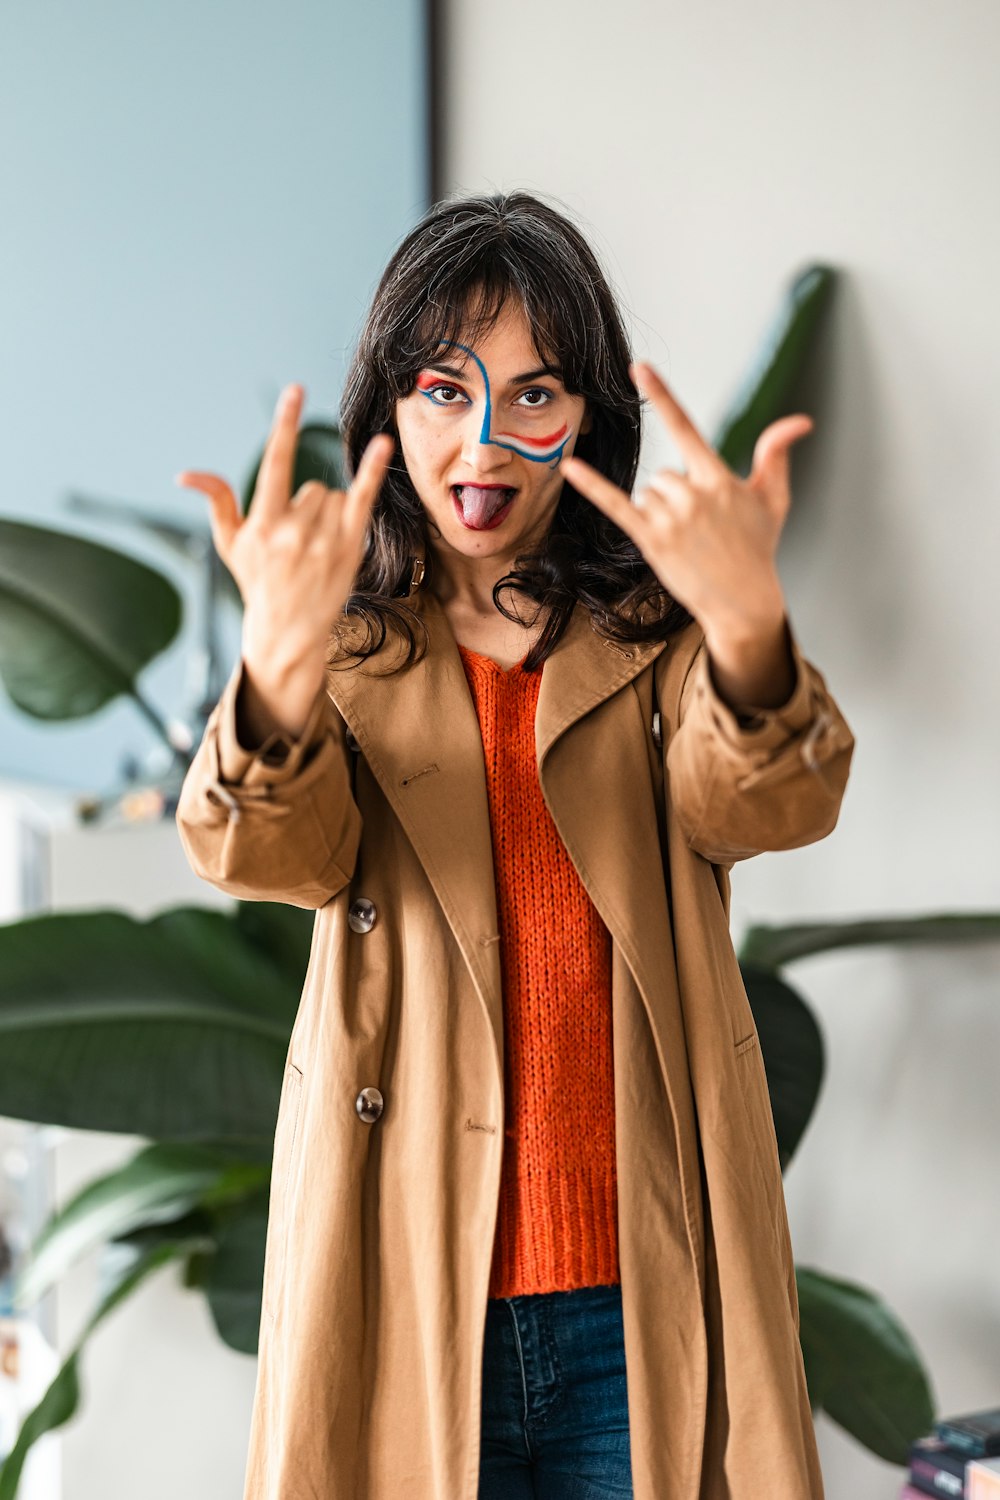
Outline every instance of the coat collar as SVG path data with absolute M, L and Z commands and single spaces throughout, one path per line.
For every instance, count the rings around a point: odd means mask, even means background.
M 489 1014 L 499 1051 L 502 1043 L 501 980 L 492 839 L 482 740 L 476 710 L 450 622 L 435 594 L 414 586 L 405 600 L 425 623 L 428 649 L 420 661 L 396 671 L 390 670 L 405 657 L 405 648 L 391 629 L 380 650 L 360 663 L 327 671 L 328 691 L 404 829 L 431 882 Z M 561 640 L 543 665 L 536 708 L 535 733 L 538 772 L 544 792 L 546 759 L 556 743 L 582 719 L 636 677 L 662 650 L 666 642 L 611 643 L 593 627 L 586 607 L 577 602 Z M 362 627 L 351 622 L 340 636 L 345 649 L 364 632 Z M 587 799 L 586 765 L 580 766 L 579 798 Z M 606 805 L 606 788 L 594 789 Z

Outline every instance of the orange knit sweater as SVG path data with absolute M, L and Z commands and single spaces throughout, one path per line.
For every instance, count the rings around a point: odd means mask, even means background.
M 506 1121 L 499 1210 L 488 1295 L 508 1296 L 619 1283 L 611 1001 L 611 942 L 609 933 L 578 876 L 543 799 L 537 775 L 534 722 L 541 671 L 525 672 L 521 663 L 506 671 L 488 657 L 458 646 L 482 732 L 493 845 L 503 991 Z

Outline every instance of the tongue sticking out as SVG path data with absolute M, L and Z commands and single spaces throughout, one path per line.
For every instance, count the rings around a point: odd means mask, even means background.
M 466 523 L 475 527 L 481 527 L 487 524 L 511 498 L 512 491 L 504 488 L 483 488 L 467 485 L 456 489 L 462 508 Z

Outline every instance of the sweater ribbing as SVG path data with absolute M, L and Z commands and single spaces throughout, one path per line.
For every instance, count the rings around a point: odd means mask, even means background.
M 542 669 L 525 673 L 522 662 L 506 671 L 490 658 L 458 646 L 482 734 L 493 845 L 503 995 L 505 1127 L 500 1196 L 489 1291 L 490 1298 L 619 1283 L 611 992 L 611 938 L 572 862 L 545 803 L 538 780 L 534 722 Z

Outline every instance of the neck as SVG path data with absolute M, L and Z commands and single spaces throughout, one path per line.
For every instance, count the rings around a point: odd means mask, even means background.
M 492 593 L 495 584 L 511 570 L 515 561 L 513 556 L 495 555 L 485 558 L 472 558 L 452 552 L 447 556 L 435 550 L 433 581 L 433 592 L 444 608 L 466 615 L 492 618 L 498 614 Z

